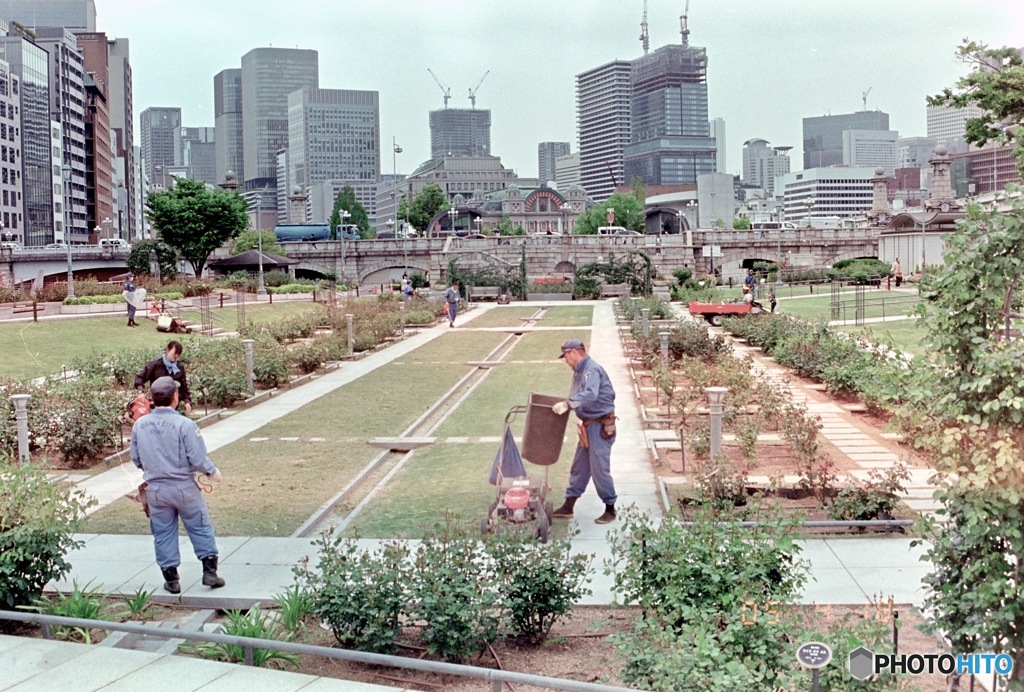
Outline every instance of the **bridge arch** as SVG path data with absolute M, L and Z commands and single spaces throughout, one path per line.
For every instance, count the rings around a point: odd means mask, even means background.
M 689 222 L 684 213 L 679 215 L 676 209 L 669 207 L 652 207 L 644 210 L 645 233 L 650 235 L 669 234 L 676 234 L 686 230 L 691 230 Z
M 424 234 L 428 237 L 437 237 L 437 230 L 450 234 L 454 234 L 454 229 L 452 226 L 452 219 L 450 215 L 450 209 L 445 209 L 440 211 L 432 217 L 427 226 Z M 468 232 L 474 232 L 474 221 L 479 218 L 483 218 L 478 209 L 455 206 L 455 223 L 458 224 L 458 220 L 464 216 L 468 218 L 466 228 Z
M 408 264 L 391 260 L 384 260 L 361 268 L 357 274 L 358 282 L 371 284 L 392 282 L 400 280 L 403 273 L 407 272 L 410 274 L 419 273 L 429 277 L 430 268 L 426 266 L 426 262 L 410 260 Z

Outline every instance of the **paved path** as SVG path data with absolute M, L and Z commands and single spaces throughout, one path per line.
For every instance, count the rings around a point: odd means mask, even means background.
M 157 600 L 213 608 L 246 607 L 255 602 L 267 602 L 293 584 L 292 565 L 313 552 L 310 538 L 220 537 L 221 571 L 228 581 L 224 588 L 213 590 L 200 586 L 201 567 L 183 536 L 182 595 L 176 598 L 162 592 L 160 572 L 153 559 L 152 540 L 149 535 L 80 535 L 85 545 L 68 556 L 73 568 L 65 580 L 49 586 L 68 590 L 73 582 L 110 593 L 134 593 L 139 587 L 155 591 Z M 0 637 L 0 689 L 114 689 L 159 686 L 161 682 L 174 681 L 173 690 L 196 689 L 208 684 L 221 689 L 322 689 L 371 690 L 375 687 L 138 652 Z M 923 547 L 911 548 L 909 538 L 832 538 L 801 540 L 802 556 L 809 564 L 809 578 L 799 600 L 809 604 L 865 604 L 876 596 L 892 596 L 897 603 L 922 603 L 921 579 L 929 569 L 920 559 Z M 619 430 L 612 461 L 620 508 L 630 504 L 660 515 L 655 476 L 641 417 L 610 301 L 596 302 L 588 351 L 607 369 L 616 389 Z M 447 327 L 433 327 L 362 359 L 344 364 L 339 370 L 235 414 L 204 429 L 204 436 L 211 451 L 249 435 L 272 420 L 293 411 L 449 331 Z M 573 550 L 595 555 L 589 604 L 613 604 L 612 577 L 603 575 L 605 560 L 609 559 L 608 536 L 618 525 L 599 526 L 592 521 L 604 509 L 592 488 L 577 502 Z M 896 454 L 884 445 L 865 444 L 865 437 L 849 424 L 850 412 L 835 404 L 814 404 L 814 412 L 822 415 L 827 439 L 849 453 L 866 455 L 859 463 L 866 470 L 891 461 Z M 105 505 L 132 491 L 141 478 L 130 463 L 91 478 L 80 478 L 78 483 Z M 472 330 L 472 319 L 493 307 L 487 304 L 470 313 L 460 327 Z M 767 376 L 782 377 L 781 369 L 765 366 Z M 806 392 L 794 392 L 810 405 Z M 367 548 L 379 542 L 364 539 Z

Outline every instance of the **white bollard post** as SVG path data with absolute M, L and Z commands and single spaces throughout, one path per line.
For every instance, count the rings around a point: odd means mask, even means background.
M 347 330 L 347 340 L 349 356 L 354 355 L 354 333 L 353 324 L 354 314 L 346 314 Z
M 10 397 L 15 406 L 16 419 L 18 439 L 18 450 L 19 464 L 23 466 L 30 462 L 28 429 L 27 408 L 31 395 L 27 394 L 17 394 Z
M 712 460 L 721 453 L 722 435 L 722 424 L 723 402 L 728 389 L 724 387 L 706 387 L 705 391 L 708 397 L 710 413 L 711 456 Z
M 658 332 L 660 339 L 661 356 L 664 363 L 667 364 L 669 357 L 669 342 L 670 332 Z
M 253 353 L 254 339 L 242 339 L 245 350 L 246 384 L 248 393 L 254 393 L 254 366 Z

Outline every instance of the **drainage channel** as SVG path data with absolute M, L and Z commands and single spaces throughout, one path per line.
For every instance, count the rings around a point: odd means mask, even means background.
M 327 501 L 305 522 L 293 533 L 293 537 L 308 537 L 331 527 L 338 533 L 342 533 L 380 490 L 386 486 L 412 456 L 414 451 L 386 450 L 372 459 L 341 491 Z M 400 433 L 399 438 L 425 437 L 441 426 L 456 409 L 485 379 L 490 371 L 489 363 L 500 363 L 522 338 L 526 330 L 512 333 L 497 346 L 471 371 L 442 396 L 406 429 Z M 547 309 L 542 307 L 531 319 L 538 319 Z

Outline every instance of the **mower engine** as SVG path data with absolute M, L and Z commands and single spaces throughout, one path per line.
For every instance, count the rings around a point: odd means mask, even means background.
M 516 522 L 528 521 L 527 512 L 530 503 L 531 495 L 529 488 L 513 487 L 506 492 L 503 499 L 503 503 L 508 513 L 508 518 Z

